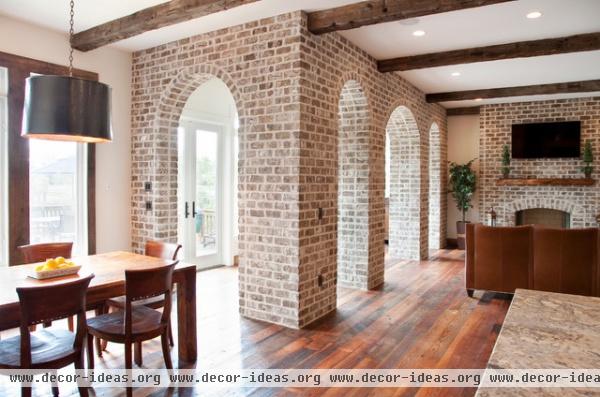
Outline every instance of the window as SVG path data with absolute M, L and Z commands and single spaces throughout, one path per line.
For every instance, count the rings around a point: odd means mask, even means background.
M 29 140 L 29 207 L 30 243 L 69 241 L 74 241 L 73 255 L 82 255 L 87 253 L 87 210 L 86 189 L 81 188 L 86 185 L 85 147 L 82 143 L 39 140 Z
M 26 78 L 34 74 L 67 75 L 67 67 L 0 52 L 0 203 L 2 210 L 0 214 L 0 236 L 3 243 L 0 252 L 0 264 L 16 265 L 23 263 L 23 259 L 16 248 L 21 245 L 44 242 L 69 241 L 74 242 L 73 255 L 95 254 L 95 174 L 94 170 L 95 154 L 94 145 L 80 143 L 25 139 L 21 137 L 21 126 Z M 97 81 L 97 74 L 76 69 L 72 73 L 76 77 Z
M 8 262 L 7 217 L 6 183 L 7 157 L 6 144 L 8 123 L 7 120 L 8 108 L 7 110 L 8 82 L 8 74 L 6 68 L 0 66 L 0 266 L 6 266 Z

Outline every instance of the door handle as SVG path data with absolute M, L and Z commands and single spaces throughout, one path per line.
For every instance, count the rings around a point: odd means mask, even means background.
M 192 204 L 192 214 L 193 218 L 196 218 L 197 214 L 195 207 L 195 201 L 193 201 Z
M 188 218 L 189 216 L 189 204 L 186 200 L 185 205 L 185 218 Z

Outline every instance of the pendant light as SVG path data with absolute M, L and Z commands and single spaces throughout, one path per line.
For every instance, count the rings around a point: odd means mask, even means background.
M 112 141 L 110 87 L 105 84 L 90 80 L 73 77 L 73 48 L 71 45 L 69 59 L 69 76 L 41 75 L 31 76 L 26 79 L 25 96 L 21 136 L 32 139 L 40 139 L 97 143 L 108 142 Z M 71 44 L 74 32 L 74 1 L 70 0 L 70 23 L 69 40 Z

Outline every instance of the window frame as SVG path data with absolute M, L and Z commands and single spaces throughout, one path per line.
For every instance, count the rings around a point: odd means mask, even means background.
M 21 137 L 21 127 L 25 88 L 25 79 L 32 74 L 59 75 L 68 75 L 68 67 L 11 54 L 0 52 L 0 67 L 8 68 L 8 90 L 7 103 L 8 111 L 6 149 L 11 148 L 3 152 L 7 154 L 7 177 L 4 186 L 7 192 L 6 196 L 8 205 L 4 205 L 8 213 L 7 222 L 8 246 L 7 253 L 9 266 L 23 264 L 23 259 L 17 250 L 17 246 L 29 244 L 30 227 L 29 200 L 29 146 L 26 139 Z M 95 205 L 95 145 L 86 143 L 87 147 L 87 218 L 82 221 L 87 222 L 87 254 L 94 254 L 96 250 Z M 90 80 L 98 81 L 98 73 L 77 69 L 73 69 L 73 76 Z

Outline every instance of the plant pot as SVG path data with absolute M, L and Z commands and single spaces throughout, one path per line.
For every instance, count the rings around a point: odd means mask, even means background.
M 465 250 L 466 244 L 466 224 L 471 223 L 468 221 L 457 221 L 456 223 L 457 235 L 457 245 L 459 250 Z

